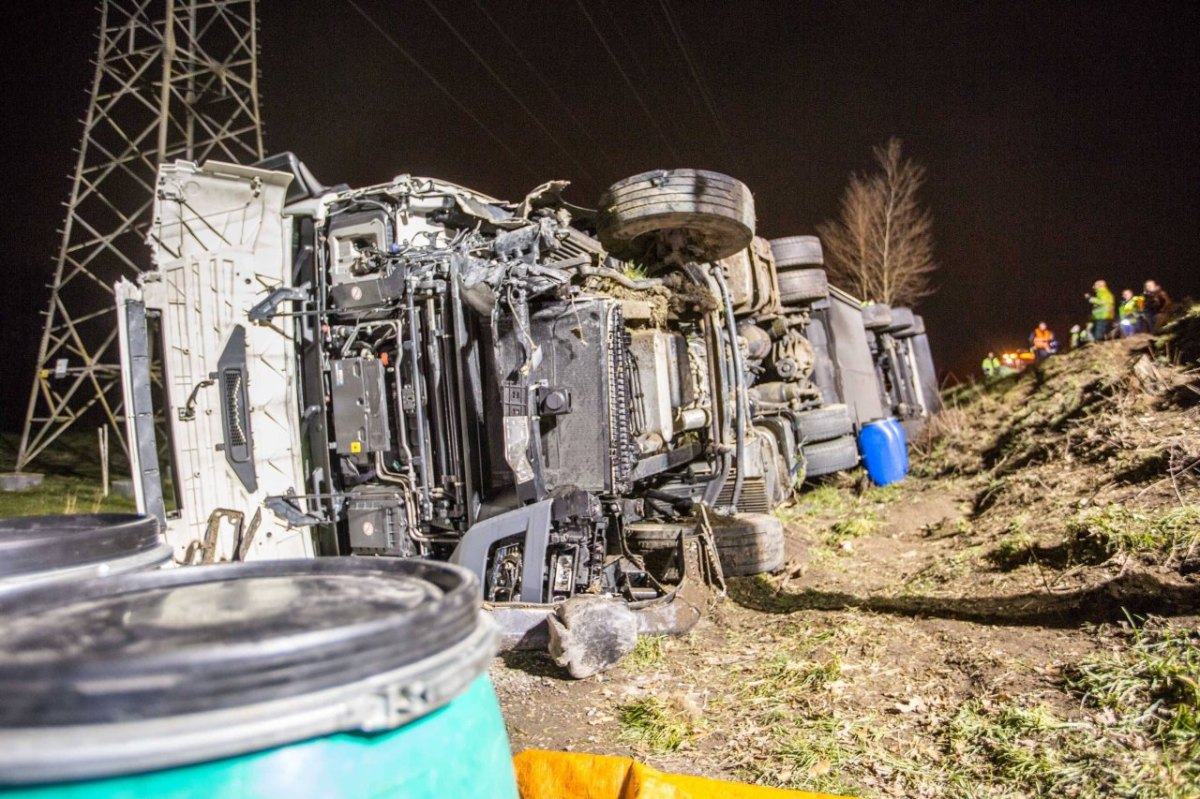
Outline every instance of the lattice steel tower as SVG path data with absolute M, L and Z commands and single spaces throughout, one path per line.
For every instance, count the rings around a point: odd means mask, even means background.
M 124 429 L 118 421 L 121 406 L 116 324 L 112 286 L 120 276 L 132 277 L 150 265 L 146 241 L 158 163 L 180 158 L 200 162 L 213 158 L 245 163 L 262 159 L 263 150 L 258 91 L 257 0 L 102 0 L 95 73 L 51 286 L 51 295 L 16 466 L 20 471 L 86 412 L 99 409 L 124 447 Z

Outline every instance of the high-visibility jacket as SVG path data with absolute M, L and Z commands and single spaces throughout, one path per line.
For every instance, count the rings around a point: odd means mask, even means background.
M 998 358 L 993 357 L 991 358 L 984 358 L 982 364 L 982 369 L 985 375 L 990 376 L 998 372 L 1002 364 Z
M 1055 340 L 1053 332 L 1048 329 L 1044 330 L 1037 328 L 1033 332 L 1030 338 L 1030 344 L 1032 349 L 1037 350 L 1044 350 L 1048 351 L 1053 349 Z
M 1096 290 L 1095 294 L 1089 298 L 1092 308 L 1092 312 L 1091 316 L 1093 320 L 1112 320 L 1114 317 L 1114 297 L 1109 289 L 1105 287 Z
M 1119 317 L 1122 319 L 1130 319 L 1139 317 L 1142 313 L 1144 309 L 1144 298 L 1140 295 L 1136 295 L 1127 300 L 1122 302 L 1119 307 Z

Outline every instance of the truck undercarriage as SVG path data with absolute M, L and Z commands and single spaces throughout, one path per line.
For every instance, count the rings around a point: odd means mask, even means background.
M 769 243 L 754 236 L 754 204 L 746 186 L 721 174 L 690 170 L 648 172 L 613 185 L 594 212 L 563 201 L 564 182 L 546 183 L 515 204 L 442 181 L 408 176 L 364 189 L 325 189 L 291 156 L 271 160 L 272 169 L 180 162 L 161 166 L 151 243 L 157 269 L 117 288 L 129 427 L 138 505 L 161 519 L 179 563 L 341 555 L 433 558 L 458 562 L 479 575 L 486 603 L 542 606 L 585 594 L 620 598 L 635 605 L 671 596 L 687 569 L 683 541 L 699 536 L 699 558 L 736 575 L 782 566 L 782 531 L 770 514 L 803 478 L 811 422 L 825 401 L 813 378 L 817 357 L 805 333 L 812 315 L 811 276 L 777 264 Z M 834 438 L 852 435 L 851 421 L 838 419 Z

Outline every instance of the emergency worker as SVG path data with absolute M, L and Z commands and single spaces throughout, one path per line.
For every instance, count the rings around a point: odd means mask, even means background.
M 1134 295 L 1131 289 L 1122 290 L 1122 300 L 1118 308 L 1119 328 L 1121 337 L 1127 338 L 1141 331 L 1144 311 L 1144 298 L 1140 295 Z
M 1042 360 L 1058 351 L 1057 339 L 1044 321 L 1039 323 L 1036 329 L 1029 336 L 1030 350 L 1038 361 Z
M 983 359 L 982 366 L 982 370 L 986 379 L 993 379 L 999 375 L 1001 364 L 1000 360 L 995 356 L 993 352 L 989 352 L 987 356 Z
M 1146 332 L 1156 333 L 1164 315 L 1171 303 L 1170 298 L 1164 289 L 1154 280 L 1147 280 L 1144 285 L 1144 307 L 1143 314 L 1146 325 Z
M 1104 340 L 1115 315 L 1115 303 L 1114 298 L 1105 281 L 1101 279 L 1094 282 L 1092 292 L 1084 295 L 1091 305 L 1091 338 L 1096 341 Z

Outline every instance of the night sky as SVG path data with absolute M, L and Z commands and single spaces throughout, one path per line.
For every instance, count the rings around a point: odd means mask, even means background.
M 1088 314 L 1082 294 L 1098 276 L 1118 290 L 1156 277 L 1173 296 L 1200 295 L 1200 5 L 1192 3 L 1069 3 L 669 2 L 716 114 L 711 113 L 657 1 L 584 0 L 584 8 L 638 93 L 631 90 L 576 1 L 485 3 L 490 15 L 522 50 L 519 56 L 472 0 L 436 0 L 438 8 L 521 101 L 509 96 L 422 0 L 355 0 L 518 156 L 514 159 L 444 96 L 344 0 L 260 3 L 263 110 L 269 151 L 292 149 L 327 183 L 373 184 L 403 173 L 441 177 L 511 200 L 548 178 L 571 179 L 568 199 L 590 206 L 609 182 L 652 168 L 693 167 L 723 171 L 745 181 L 755 193 L 760 234 L 769 237 L 811 233 L 818 221 L 833 215 L 849 172 L 870 166 L 870 147 L 896 134 L 930 173 L 925 196 L 935 220 L 940 291 L 921 306 L 941 369 L 965 377 L 987 350 L 1019 345 L 1042 318 L 1061 334 Z M 42 2 L 7 11 L 3 37 L 4 220 L 6 378 L 0 426 L 19 426 L 31 376 L 51 265 L 91 75 L 97 14 L 88 3 Z M 549 136 L 521 109 L 522 102 L 541 120 Z

